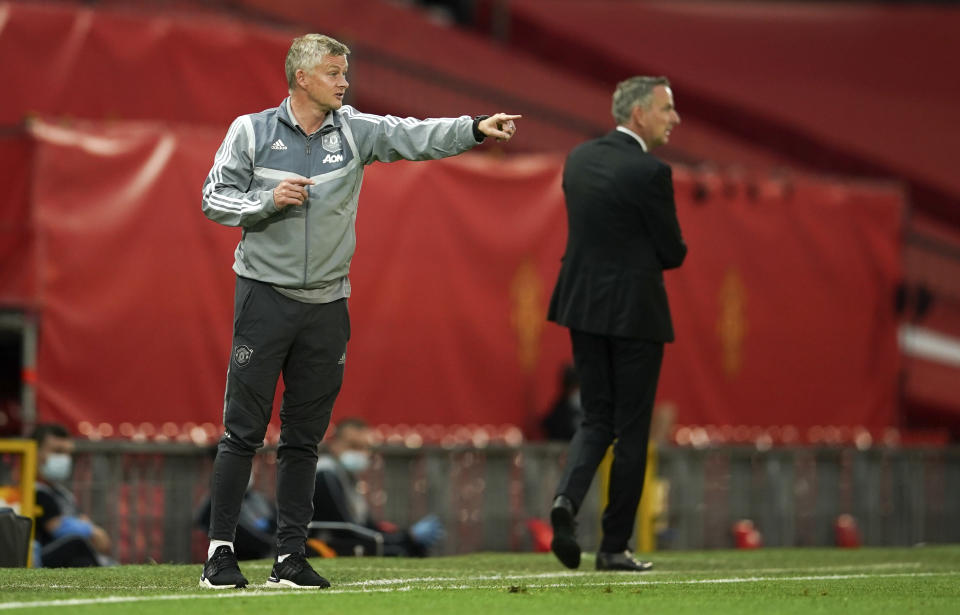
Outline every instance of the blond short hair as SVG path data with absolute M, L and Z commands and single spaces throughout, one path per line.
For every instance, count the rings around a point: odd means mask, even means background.
M 322 62 L 324 56 L 330 55 L 335 56 L 347 56 L 351 50 L 344 44 L 328 36 L 320 34 L 306 34 L 293 40 L 286 58 L 285 69 L 289 88 L 293 90 L 296 80 L 296 71 L 300 69 L 308 71 Z

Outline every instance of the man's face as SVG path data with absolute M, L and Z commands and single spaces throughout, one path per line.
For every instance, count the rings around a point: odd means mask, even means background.
M 370 467 L 371 453 L 371 432 L 369 428 L 356 426 L 345 426 L 339 428 L 330 444 L 330 451 L 339 461 L 342 466 L 350 473 L 355 476 L 363 473 Z
M 52 435 L 47 435 L 37 448 L 37 458 L 38 466 L 42 467 L 51 454 L 61 454 L 72 455 L 75 447 L 73 440 L 70 438 L 63 438 Z
M 320 63 L 308 71 L 298 71 L 303 77 L 302 86 L 306 91 L 310 99 L 323 112 L 339 109 L 342 105 L 344 95 L 349 85 L 346 77 L 348 66 L 346 56 L 338 56 L 326 55 Z
M 369 453 L 371 449 L 371 433 L 370 429 L 351 426 L 347 426 L 339 430 L 336 437 L 337 451 L 338 454 L 348 450 L 366 453 Z
M 634 120 L 640 128 L 639 134 L 643 139 L 649 149 L 655 148 L 668 142 L 671 132 L 681 121 L 679 116 L 675 109 L 672 92 L 668 86 L 658 85 L 653 90 L 651 100 L 646 108 L 638 107 L 633 110 Z

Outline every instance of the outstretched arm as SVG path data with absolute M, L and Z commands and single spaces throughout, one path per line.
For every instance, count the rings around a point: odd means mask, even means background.
M 480 116 L 476 119 L 466 116 L 455 118 L 429 118 L 424 120 L 362 113 L 349 106 L 345 106 L 340 109 L 355 139 L 363 164 L 369 164 L 375 161 L 390 162 L 401 159 L 412 160 L 433 160 L 460 154 L 474 147 L 486 137 L 491 136 L 503 141 L 510 140 L 517 129 L 514 120 L 521 116 L 498 113 L 492 116 Z

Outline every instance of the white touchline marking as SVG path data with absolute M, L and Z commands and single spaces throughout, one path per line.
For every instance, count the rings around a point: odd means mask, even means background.
M 373 579 L 339 584 L 345 586 L 386 585 L 412 583 L 449 582 L 468 580 L 484 581 L 493 580 L 512 580 L 571 577 L 576 577 L 599 573 L 577 572 L 565 572 L 543 573 L 521 575 L 513 574 L 502 574 L 480 575 L 465 577 L 422 577 L 391 579 Z
M 901 573 L 873 574 L 825 575 L 816 575 L 789 577 L 751 577 L 686 580 L 637 580 L 612 583 L 599 582 L 578 584 L 578 586 L 595 586 L 618 585 L 632 586 L 641 585 L 677 585 L 746 583 L 776 581 L 844 580 L 895 577 L 919 577 L 960 575 L 960 571 L 955 572 Z M 570 587 L 567 585 L 555 583 L 540 585 L 529 585 L 526 587 Z M 635 572 L 620 572 L 615 574 L 621 579 L 629 576 L 636 576 Z M 482 588 L 478 586 L 464 586 L 470 588 Z M 501 586 L 488 586 L 485 588 L 492 588 Z
M 101 604 L 203 599 L 218 599 L 272 597 L 293 594 L 301 595 L 359 593 L 370 593 L 404 591 L 410 591 L 413 587 L 399 587 L 399 588 L 340 590 L 335 589 L 315 590 L 301 590 L 288 588 L 282 589 L 257 589 L 250 591 L 209 590 L 205 593 L 199 594 L 174 594 L 150 596 L 111 596 L 99 598 L 53 600 L 47 601 L 8 603 L 0 603 L 0 610 L 5 610 L 57 606 L 77 606 Z
M 817 572 L 818 573 L 858 570 L 892 570 L 921 568 L 923 564 L 919 562 L 892 562 L 887 563 L 860 565 L 849 565 L 814 567 L 751 568 L 744 568 L 728 571 L 743 574 L 796 573 L 796 574 Z M 657 573 L 662 574 L 666 573 L 675 574 L 704 574 L 708 575 L 716 572 L 715 568 L 708 569 L 686 568 L 679 570 L 665 570 L 661 568 L 646 572 L 645 577 Z
M 242 591 L 224 591 L 208 590 L 203 593 L 144 596 L 116 596 L 24 602 L 0 603 L 0 610 L 25 609 L 41 607 L 71 606 L 177 600 L 249 598 L 295 594 L 352 594 L 423 590 L 434 591 L 439 590 L 504 589 L 504 585 L 444 585 L 440 584 L 417 587 L 411 584 L 420 582 L 486 580 L 509 580 L 582 576 L 586 573 L 549 573 L 533 575 L 514 575 L 456 578 L 439 577 L 402 579 L 382 579 L 378 581 L 396 582 L 399 586 L 386 588 L 328 589 L 323 590 L 269 589 L 257 589 Z M 633 572 L 601 573 L 610 576 L 610 581 L 583 583 L 578 586 L 642 586 L 749 583 L 779 581 L 831 581 L 876 578 L 950 576 L 960 575 L 960 571 L 945 572 L 909 572 L 897 573 L 795 576 L 791 577 L 763 576 L 681 580 L 624 580 L 637 575 Z M 529 588 L 565 588 L 571 586 L 561 583 L 525 585 Z M 368 582 L 356 582 L 343 585 L 361 585 Z
M 336 583 L 337 587 L 361 587 L 383 585 L 394 585 L 406 583 L 452 581 L 460 581 L 466 578 L 477 580 L 520 580 L 524 579 L 578 577 L 593 575 L 607 575 L 607 572 L 587 571 L 563 571 L 559 572 L 528 574 L 500 574 L 494 573 L 469 577 L 451 577 L 447 576 L 376 579 L 341 583 Z M 919 562 L 900 562 L 875 564 L 816 567 L 754 568 L 745 568 L 735 571 L 742 574 L 752 574 L 824 572 L 855 570 L 919 569 L 923 564 Z M 155 590 L 170 589 L 169 587 L 157 585 L 138 585 L 134 586 L 114 585 L 76 585 L 33 583 L 12 583 L 6 587 L 25 589 L 75 589 L 98 590 Z M 714 574 L 716 569 L 699 569 L 665 570 L 660 569 L 644 573 L 644 578 L 681 574 Z M 401 568 L 341 567 L 338 571 L 381 573 L 385 571 L 404 572 L 410 570 Z M 449 570 L 433 569 L 423 569 L 416 572 L 449 572 Z
M 476 580 L 513 580 L 580 577 L 592 575 L 608 575 L 608 572 L 586 571 L 563 571 L 555 572 L 528 574 L 503 574 L 495 573 L 465 577 L 440 576 L 376 579 L 341 583 L 337 583 L 337 587 L 363 587 L 383 585 L 398 585 L 407 583 L 444 582 L 461 581 L 465 579 Z M 923 565 L 918 562 L 869 564 L 861 566 L 851 565 L 810 568 L 799 567 L 777 568 L 747 568 L 737 571 L 743 574 L 754 573 L 780 573 L 791 572 L 795 573 L 874 569 L 918 568 Z M 102 586 L 86 585 L 70 585 L 35 583 L 15 583 L 8 586 L 14 588 L 45 589 L 129 590 L 165 589 L 164 586 L 152 585 L 125 586 L 119 585 Z M 667 575 L 682 574 L 710 574 L 716 571 L 712 569 L 685 569 L 681 571 L 673 570 L 655 570 L 644 573 L 644 578 Z M 364 571 L 382 572 L 382 569 L 363 568 Z M 397 571 L 404 571 L 404 569 L 387 569 Z M 251 587 L 262 587 L 257 584 Z M 433 571 L 439 569 L 427 569 Z
M 364 581 L 353 581 L 346 583 L 337 583 L 337 587 L 345 587 L 376 585 L 388 585 L 434 581 L 458 581 L 467 578 L 477 580 L 519 579 L 534 578 L 573 577 L 588 575 L 602 575 L 608 573 L 588 570 L 549 572 L 525 575 L 511 574 L 506 575 L 490 572 L 485 575 L 468 577 L 415 577 L 396 579 L 371 579 Z M 764 574 L 788 572 L 800 573 L 807 572 L 830 572 L 848 570 L 894 570 L 908 568 L 919 568 L 924 565 L 920 562 L 887 562 L 880 564 L 873 564 L 833 566 L 770 568 L 742 568 L 736 571 L 741 574 L 759 573 Z M 166 589 L 160 585 L 52 585 L 45 583 L 11 583 L 6 587 L 25 589 L 102 589 L 125 590 Z M 447 568 L 421 568 L 413 571 L 408 568 L 381 568 L 374 565 L 367 566 L 337 566 L 337 572 L 364 573 L 377 574 L 385 572 L 451 572 Z M 644 577 L 659 576 L 670 574 L 713 574 L 717 569 L 703 568 L 686 568 L 682 570 L 662 569 L 644 572 Z M 258 564 L 244 563 L 243 570 L 256 569 L 269 569 L 273 564 Z

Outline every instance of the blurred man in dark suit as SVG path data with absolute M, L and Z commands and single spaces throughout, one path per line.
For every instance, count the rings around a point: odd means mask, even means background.
M 567 158 L 563 178 L 569 229 L 567 246 L 547 318 L 570 329 L 575 366 L 580 380 L 584 419 L 573 439 L 550 515 L 554 531 L 552 551 L 569 569 L 579 567 L 581 551 L 575 537 L 575 517 L 608 446 L 614 442 L 614 459 L 611 472 L 608 503 L 602 518 L 603 537 L 595 564 L 598 570 L 648 571 L 653 565 L 636 560 L 627 548 L 643 486 L 651 417 L 664 347 L 674 336 L 662 271 L 681 266 L 687 251 L 675 212 L 671 168 L 648 151 L 667 142 L 671 132 L 680 122 L 666 77 L 635 77 L 619 83 L 613 97 L 612 113 L 619 126 L 609 134 L 576 147 Z

